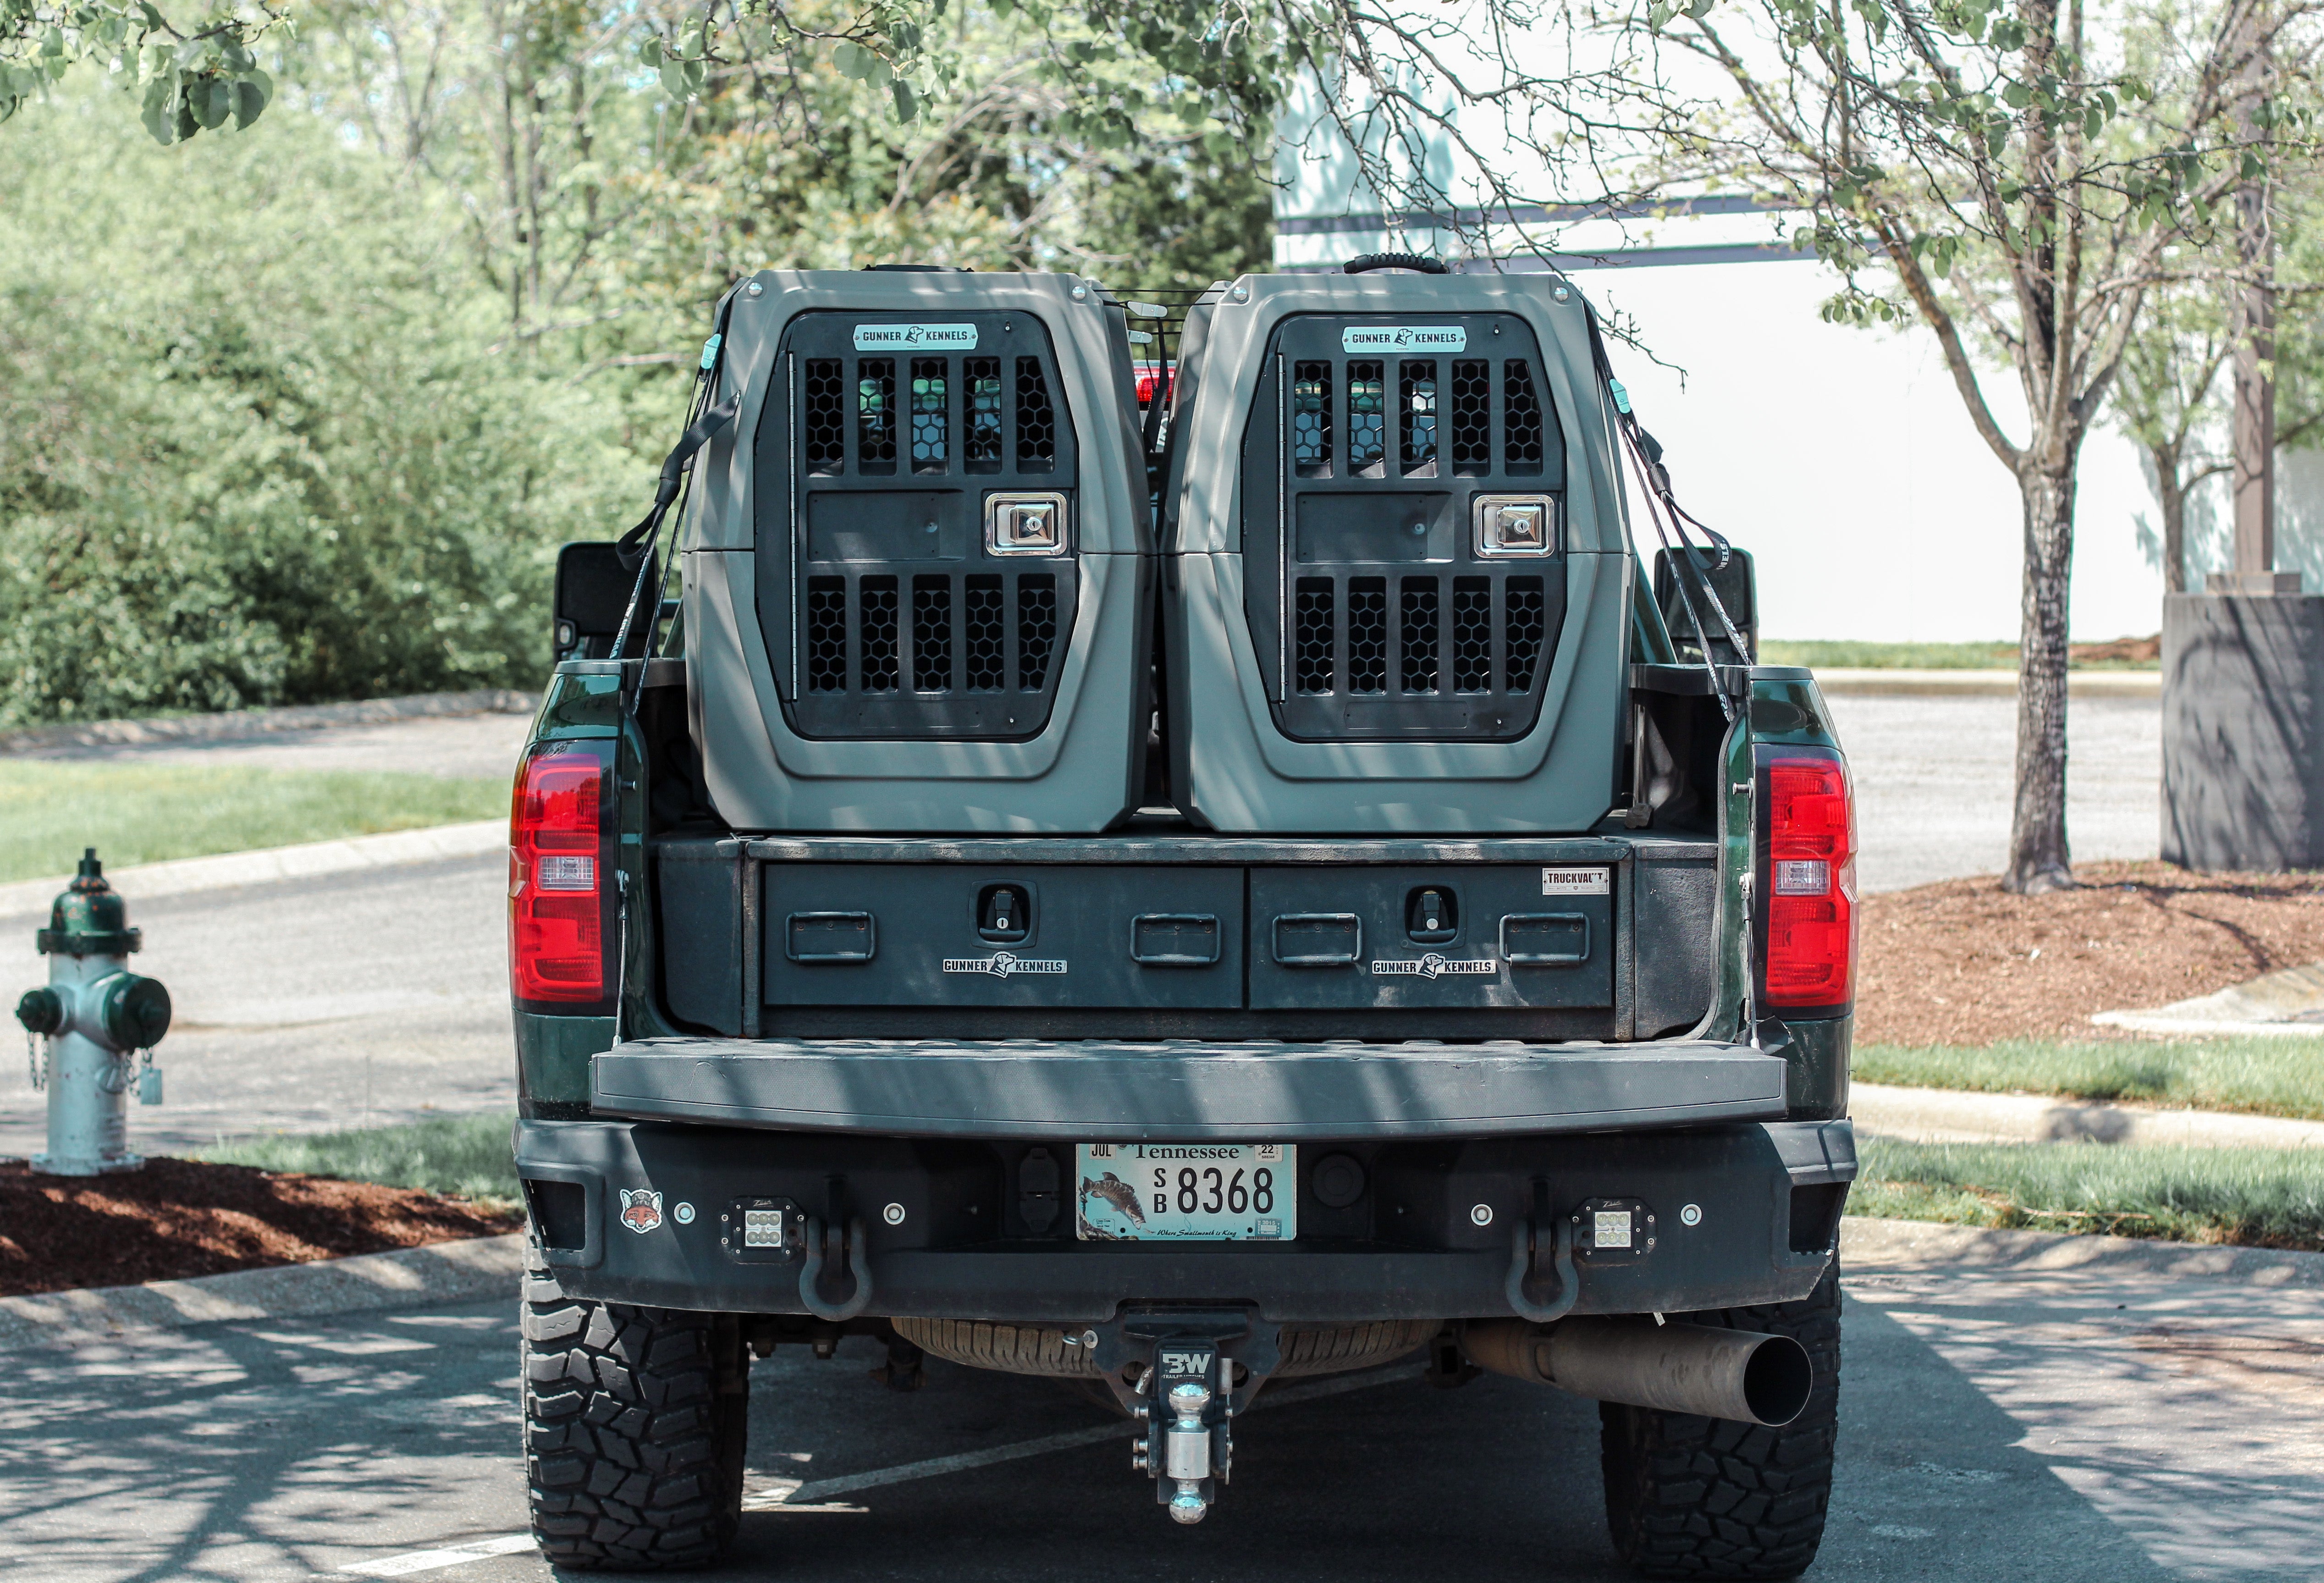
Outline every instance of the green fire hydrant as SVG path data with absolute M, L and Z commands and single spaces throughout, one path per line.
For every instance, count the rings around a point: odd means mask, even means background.
M 23 995 L 15 1014 L 32 1040 L 46 1042 L 32 1057 L 32 1081 L 47 1090 L 47 1151 L 31 1160 L 33 1171 L 81 1176 L 141 1168 L 144 1161 L 125 1147 L 125 1094 L 134 1082 L 144 1105 L 161 1102 L 161 1071 L 152 1064 L 152 1050 L 168 1031 L 172 1015 L 170 996 L 161 982 L 127 971 L 126 957 L 142 947 L 142 931 L 127 926 L 125 903 L 106 880 L 94 848 L 88 848 L 73 882 L 53 903 L 49 926 L 36 934 L 37 949 L 50 959 L 50 983 Z

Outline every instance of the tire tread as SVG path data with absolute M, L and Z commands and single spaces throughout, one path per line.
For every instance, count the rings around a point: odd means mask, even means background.
M 576 1569 L 660 1570 L 703 1567 L 721 1559 L 739 1527 L 747 1394 L 732 1394 L 731 1376 L 746 1366 L 737 1339 L 724 1337 L 716 1315 L 591 1302 L 566 1297 L 530 1250 L 521 1316 L 525 1460 L 534 1537 L 550 1563 Z M 735 1353 L 728 1370 L 719 1365 L 723 1347 Z
M 1667 1316 L 1694 1323 L 1791 1336 L 1807 1348 L 1816 1371 L 1809 1404 L 1793 1422 L 1779 1429 L 1600 1403 L 1601 1451 L 1609 1524 L 1618 1552 L 1638 1574 L 1654 1578 L 1782 1579 L 1796 1576 L 1814 1560 L 1824 1530 L 1833 1475 L 1840 1342 L 1840 1299 L 1836 1262 L 1813 1293 L 1800 1302 Z

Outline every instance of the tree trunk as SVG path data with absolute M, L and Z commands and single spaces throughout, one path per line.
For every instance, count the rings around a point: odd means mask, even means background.
M 2154 468 L 2162 520 L 2162 559 L 2166 594 L 2187 593 L 2185 550 L 2185 517 L 2188 489 L 2181 477 L 2180 447 L 2175 444 L 2149 446 L 2150 460 Z
M 2069 603 L 2079 435 L 2056 445 L 2029 446 L 2019 478 L 2024 516 L 2024 552 L 2015 794 L 2009 862 L 2002 881 L 2004 889 L 2022 894 L 2038 894 L 2072 887 L 2066 824 L 2066 802 Z

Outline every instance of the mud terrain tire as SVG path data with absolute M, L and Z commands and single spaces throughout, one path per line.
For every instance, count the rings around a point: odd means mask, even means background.
M 565 1296 L 534 1250 L 529 1248 L 521 1318 L 525 1458 L 533 1532 L 545 1557 L 554 1565 L 577 1569 L 657 1570 L 708 1566 L 730 1548 L 739 1525 L 747 1422 L 747 1352 L 731 1317 L 586 1301 Z
M 1617 1552 L 1638 1573 L 1651 1578 L 1781 1579 L 1794 1577 L 1813 1561 L 1822 1537 L 1833 1475 L 1840 1335 L 1839 1273 L 1836 1262 L 1813 1293 L 1798 1302 L 1666 1316 L 1697 1324 L 1789 1335 L 1807 1348 L 1815 1369 L 1813 1392 L 1799 1417 L 1781 1430 L 1610 1404 L 1600 1404 L 1602 1466 L 1609 1523 Z

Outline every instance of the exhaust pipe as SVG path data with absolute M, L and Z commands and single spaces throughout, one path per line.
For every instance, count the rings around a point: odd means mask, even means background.
M 1656 1324 L 1644 1316 L 1570 1318 L 1545 1329 L 1514 1318 L 1470 1321 L 1463 1330 L 1463 1347 L 1471 1359 L 1483 1369 L 1602 1401 L 1773 1427 L 1787 1424 L 1803 1412 L 1813 1384 L 1812 1368 L 1807 1350 L 1793 1338 L 1681 1323 Z

